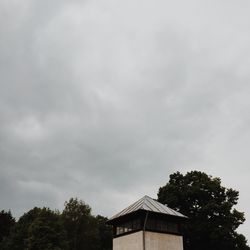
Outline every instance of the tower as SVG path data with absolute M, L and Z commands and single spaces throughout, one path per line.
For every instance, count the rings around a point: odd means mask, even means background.
M 183 250 L 183 241 L 181 233 L 181 225 L 187 218 L 187 217 L 147 196 L 145 196 L 109 219 L 108 224 L 113 225 L 113 250 Z

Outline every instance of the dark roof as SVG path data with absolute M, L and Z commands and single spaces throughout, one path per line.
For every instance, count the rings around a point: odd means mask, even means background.
M 188 218 L 187 217 L 180 213 L 164 205 L 148 196 L 144 196 L 144 197 L 134 203 L 117 214 L 113 216 L 108 220 L 111 221 L 120 217 L 122 217 L 128 214 L 141 210 L 149 211 L 151 212 L 163 214 L 177 217 L 186 218 Z

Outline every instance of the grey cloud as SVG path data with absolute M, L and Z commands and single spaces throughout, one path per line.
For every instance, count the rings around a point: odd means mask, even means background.
M 247 192 L 248 182 L 241 173 L 248 174 L 249 117 L 249 47 L 248 22 L 248 1 L 183 1 L 144 1 L 142 6 L 140 1 L 35 1 L 12 1 L 0 3 L 0 123 L 0 141 L 1 205 L 12 210 L 18 216 L 35 205 L 45 205 L 62 209 L 64 201 L 73 195 L 82 198 L 93 207 L 94 212 L 109 216 L 146 193 L 155 197 L 160 185 L 165 184 L 170 173 L 177 170 L 184 171 L 198 169 L 221 177 L 226 185 L 239 189 L 241 194 L 240 208 L 249 216 Z M 241 230 L 249 237 L 249 221 Z M 235 176 L 239 178 L 236 185 Z

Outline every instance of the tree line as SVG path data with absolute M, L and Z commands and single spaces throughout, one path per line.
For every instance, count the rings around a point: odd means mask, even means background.
M 238 227 L 245 222 L 245 218 L 244 213 L 239 211 L 234 207 L 238 204 L 239 192 L 231 188 L 227 188 L 222 186 L 220 178 L 210 176 L 203 172 L 197 171 L 192 171 L 185 174 L 178 172 L 171 174 L 167 183 L 158 189 L 158 201 L 188 216 L 188 222 L 183 226 L 184 240 L 184 250 L 250 250 L 245 236 L 237 232 Z M 108 219 L 100 215 L 95 216 L 91 214 L 91 207 L 83 201 L 73 197 L 69 201 L 65 202 L 65 206 L 62 212 L 52 210 L 48 208 L 38 208 L 36 207 L 25 213 L 16 221 L 12 216 L 10 211 L 0 211 L 0 250 L 112 250 L 112 228 L 106 224 Z
M 15 220 L 12 216 L 10 211 L 0 211 L 0 249 L 3 250 L 84 250 L 112 250 L 112 228 L 106 224 L 107 218 L 100 215 L 95 216 L 91 214 L 91 208 L 81 200 L 72 197 L 65 205 L 63 212 L 54 211 L 49 208 L 40 208 L 36 207 L 21 216 L 17 222 Z

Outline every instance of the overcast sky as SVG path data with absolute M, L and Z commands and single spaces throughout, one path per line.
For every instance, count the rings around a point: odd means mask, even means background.
M 0 0 L 0 209 L 11 209 L 16 217 L 36 206 L 45 206 L 62 209 L 63 203 L 71 197 L 80 197 L 93 208 L 93 213 L 110 216 L 146 194 L 156 199 L 158 188 L 166 183 L 170 174 L 178 170 L 183 173 L 196 169 L 221 178 L 224 186 L 240 190 L 239 210 L 245 211 L 247 220 L 240 230 L 250 241 L 250 207 L 249 203 L 250 143 L 250 0 L 156 0 L 152 1 L 146 0 Z

